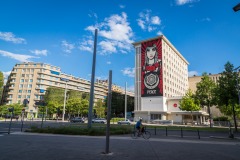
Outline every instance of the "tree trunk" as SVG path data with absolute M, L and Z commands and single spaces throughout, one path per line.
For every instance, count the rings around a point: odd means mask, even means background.
M 212 119 L 210 107 L 210 104 L 208 104 L 208 109 L 209 117 L 210 127 L 211 129 L 213 124 L 212 123 Z

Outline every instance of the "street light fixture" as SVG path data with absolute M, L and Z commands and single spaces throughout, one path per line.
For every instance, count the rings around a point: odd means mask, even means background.
M 62 121 L 64 122 L 65 115 L 65 111 L 66 99 L 66 92 L 67 86 L 67 82 L 69 82 L 69 79 L 65 78 L 60 78 L 60 80 L 66 82 L 65 85 L 64 97 L 64 101 L 63 112 Z
M 238 4 L 237 5 L 233 7 L 233 10 L 236 12 L 240 10 L 240 3 Z

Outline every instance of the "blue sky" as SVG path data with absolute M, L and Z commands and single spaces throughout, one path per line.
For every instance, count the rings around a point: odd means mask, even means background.
M 52 65 L 61 67 L 62 72 L 86 79 L 91 80 L 91 78 L 94 32 L 94 28 L 98 28 L 98 36 L 96 72 L 96 78 L 101 79 L 107 79 L 109 70 L 113 70 L 113 83 L 123 87 L 128 83 L 128 88 L 132 90 L 134 85 L 134 49 L 131 43 L 164 34 L 189 62 L 189 76 L 194 75 L 200 75 L 204 72 L 215 74 L 223 71 L 225 62 L 229 61 L 236 67 L 240 65 L 239 61 L 240 49 L 240 12 L 234 12 L 232 8 L 240 2 L 240 0 L 133 0 L 89 0 L 85 1 L 75 0 L 8 0 L 2 0 L 0 3 L 0 70 L 7 76 L 16 63 L 30 61 L 47 63 Z

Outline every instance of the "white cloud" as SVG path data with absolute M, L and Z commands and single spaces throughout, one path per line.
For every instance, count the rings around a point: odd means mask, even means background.
M 102 50 L 101 54 L 102 53 L 103 54 L 107 52 L 114 53 L 117 51 L 115 46 L 114 42 L 108 41 L 102 41 L 98 44 L 101 46 Z
M 195 21 L 200 22 L 210 22 L 211 20 L 211 18 L 207 17 L 205 18 L 203 18 L 199 20 L 198 19 Z
M 46 50 L 30 50 L 30 52 L 35 54 L 36 55 L 40 55 L 47 56 L 48 51 Z
M 93 17 L 97 19 L 98 18 L 97 14 L 91 11 L 90 15 L 89 13 L 88 16 L 92 18 Z
M 67 53 L 71 53 L 73 51 L 71 50 L 75 48 L 74 44 L 68 43 L 67 41 L 63 40 L 61 46 L 62 44 L 62 47 L 63 51 Z
M 162 31 L 158 31 L 157 34 L 158 35 L 163 35 Z
M 134 92 L 134 85 L 132 86 L 127 87 L 127 90 L 131 92 Z
M 135 68 L 134 68 L 126 67 L 128 68 L 124 68 L 124 69 L 120 71 L 124 74 L 122 75 L 127 75 L 129 77 L 134 77 L 135 75 Z
M 24 55 L 18 54 L 13 53 L 1 50 L 0 49 L 0 54 L 3 56 L 11 58 L 17 60 L 21 62 L 30 62 L 31 60 L 29 59 L 36 58 L 40 58 L 38 57 L 28 55 Z
M 88 36 L 89 37 L 85 37 L 84 40 L 83 38 L 79 44 L 79 47 L 78 48 L 83 51 L 87 51 L 93 53 L 94 41 L 93 42 L 92 37 Z
M 188 73 L 188 77 L 191 77 L 199 75 L 198 74 L 198 72 L 196 71 L 189 71 Z
M 130 51 L 132 48 L 131 43 L 133 43 L 132 36 L 133 38 L 133 32 L 128 21 L 127 20 L 127 14 L 123 12 L 120 16 L 116 14 L 104 19 L 105 20 L 101 23 L 94 25 L 86 27 L 85 30 L 91 31 L 93 34 L 96 28 L 98 29 L 99 36 L 100 42 L 99 40 L 100 49 L 99 53 L 102 54 L 107 54 L 116 53 L 116 51 L 120 49 L 126 52 Z M 88 45 L 84 45 L 89 47 L 91 47 Z
M 196 2 L 201 1 L 199 0 L 176 0 L 176 4 L 179 5 L 183 5 Z
M 111 64 L 111 61 L 107 61 L 107 64 Z
M 5 41 L 12 42 L 17 44 L 26 43 L 26 40 L 22 38 L 19 38 L 15 37 L 15 35 L 11 32 L 0 32 L 0 39 L 4 40 Z
M 144 11 L 139 13 L 139 18 L 137 19 L 138 25 L 139 25 L 141 29 L 146 30 L 149 32 L 151 32 L 158 29 L 158 25 L 159 26 L 161 25 L 161 21 L 160 17 L 156 16 L 152 16 L 151 13 L 153 11 L 149 10 Z
M 9 72 L 3 72 L 4 80 L 4 84 L 6 84 L 9 74 L 10 76 L 11 71 L 7 71 Z
M 159 17 L 157 16 L 153 16 L 155 17 L 151 17 L 151 23 L 153 24 L 160 25 L 161 23 L 161 21 Z
M 126 7 L 123 5 L 119 5 L 119 7 L 123 9 L 124 8 Z

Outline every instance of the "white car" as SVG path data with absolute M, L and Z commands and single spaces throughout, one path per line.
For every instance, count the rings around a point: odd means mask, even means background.
M 96 118 L 92 120 L 92 123 L 103 123 L 103 124 L 107 122 L 107 120 L 103 118 Z
M 119 126 L 120 125 L 125 124 L 130 125 L 131 123 L 131 121 L 127 119 L 128 120 L 118 121 Z

